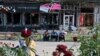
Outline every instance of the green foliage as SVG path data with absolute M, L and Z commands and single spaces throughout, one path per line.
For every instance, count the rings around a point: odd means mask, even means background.
M 85 37 L 82 37 L 80 41 L 81 41 L 80 49 L 81 51 L 81 56 L 92 56 L 90 55 L 96 56 L 100 56 L 100 55 L 98 55 L 100 52 L 100 42 L 99 44 L 100 40 L 94 40 L 93 38 L 84 36 Z
M 6 44 L 1 47 L 0 48 L 0 56 L 30 56 L 29 52 L 27 51 L 30 50 L 34 52 L 37 51 L 35 49 L 27 47 L 28 46 L 21 46 L 23 45 L 15 47 L 10 47 Z M 18 35 L 19 39 L 18 37 L 18 40 L 21 40 L 21 37 L 22 36 Z
M 0 48 L 0 56 L 29 56 L 28 53 L 27 53 L 25 48 L 27 47 L 24 47 L 12 48 L 6 45 L 4 45 L 4 46 Z
M 1 51 L 1 56 L 17 56 L 17 54 L 15 50 L 13 50 L 10 48 L 5 44 L 1 49 L 0 47 Z
M 100 36 L 100 25 L 97 25 L 91 31 L 88 35 L 85 36 L 82 36 L 80 38 L 81 45 L 80 45 L 80 51 L 81 51 L 80 56 L 100 56 L 100 43 L 99 42 L 100 42 L 100 38 L 99 37 Z M 95 34 L 95 35 L 94 34 Z M 94 36 L 93 36 L 94 35 Z

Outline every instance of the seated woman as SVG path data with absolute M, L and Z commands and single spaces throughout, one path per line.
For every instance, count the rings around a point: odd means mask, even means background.
M 43 35 L 43 41 L 49 41 L 49 36 L 50 38 L 48 30 L 46 30 Z

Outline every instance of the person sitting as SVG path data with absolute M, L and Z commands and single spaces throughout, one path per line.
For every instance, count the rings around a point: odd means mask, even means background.
M 65 42 L 65 33 L 64 32 L 60 32 L 59 35 L 59 41 L 60 41 L 64 40 Z
M 43 41 L 49 41 L 49 36 L 50 38 L 48 30 L 46 30 L 43 35 Z
M 51 33 L 51 40 L 53 40 L 57 41 L 58 39 L 58 33 L 53 30 Z

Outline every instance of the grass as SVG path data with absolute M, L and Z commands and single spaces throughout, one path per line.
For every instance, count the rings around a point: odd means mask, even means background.
M 72 37 L 71 33 L 68 33 L 65 37 L 66 41 L 72 41 Z
M 42 41 L 43 40 L 43 34 L 32 34 L 32 38 L 37 41 Z M 69 33 L 65 36 L 65 39 L 66 41 L 72 41 L 72 36 L 71 36 L 71 33 Z M 18 38 L 19 36 L 21 37 L 21 39 L 25 39 L 24 38 L 20 36 L 20 33 L 18 33 L 18 35 L 16 35 L 16 37 L 13 38 L 13 41 L 15 39 L 15 40 L 18 40 Z M 8 39 L 7 37 L 5 37 L 5 35 L 1 37 L 0 37 L 0 39 Z M 19 36 L 18 36 L 19 35 Z

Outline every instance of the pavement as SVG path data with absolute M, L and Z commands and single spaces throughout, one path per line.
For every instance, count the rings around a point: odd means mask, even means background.
M 75 53 L 77 48 L 79 48 L 79 43 L 78 42 L 77 43 L 75 43 L 75 45 L 74 45 L 74 42 L 37 42 L 37 48 L 36 49 L 37 49 L 37 54 L 39 54 L 39 56 L 52 56 L 52 52 L 55 51 L 56 47 L 58 44 L 63 44 L 66 45 L 68 47 L 68 49 L 72 47 L 72 49 L 75 49 L 74 51 L 74 54 L 75 56 L 78 56 L 78 54 Z M 44 55 L 45 52 L 45 55 Z M 62 54 L 62 55 L 64 55 Z M 73 45 L 74 45 L 74 46 Z M 73 47 L 72 46 L 73 46 Z M 44 51 L 44 52 L 43 51 Z
M 68 49 L 72 47 L 73 50 L 74 48 L 73 54 L 76 56 L 78 56 L 79 52 L 78 54 L 77 49 L 79 48 L 80 44 L 79 42 L 41 42 L 37 41 L 39 42 L 36 41 L 36 53 L 40 56 L 52 56 L 52 52 L 55 51 L 57 45 L 59 44 L 63 44 L 67 46 L 68 48 Z M 11 44 L 11 45 L 14 44 L 14 46 L 19 45 L 19 42 L 18 41 L 4 40 L 0 40 L 0 42 Z M 1 45 L 1 44 L 0 43 L 0 45 Z M 63 55 L 63 54 L 62 53 L 62 55 Z

